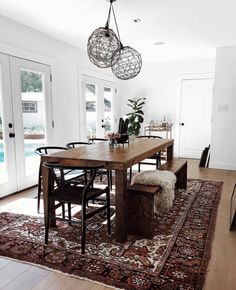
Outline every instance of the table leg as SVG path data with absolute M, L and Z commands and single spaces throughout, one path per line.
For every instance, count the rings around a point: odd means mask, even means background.
M 115 176 L 116 196 L 115 194 L 116 200 L 116 234 L 115 232 L 116 241 L 119 242 L 124 243 L 127 239 L 126 215 L 126 204 L 127 184 L 127 170 L 116 170 L 115 172 Z
M 169 160 L 173 159 L 173 145 L 172 145 L 168 147 L 167 148 L 167 160 Z

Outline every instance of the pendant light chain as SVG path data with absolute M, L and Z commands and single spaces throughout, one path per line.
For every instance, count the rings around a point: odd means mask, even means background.
M 118 38 L 121 44 L 121 47 L 123 47 L 121 40 L 119 31 L 116 18 L 114 10 L 112 3 L 111 2 L 111 6 L 112 10 L 115 23 L 118 36 Z
M 110 21 L 110 17 L 112 5 L 112 1 L 109 8 L 109 9 L 107 21 L 105 27 L 106 28 L 108 29 L 109 27 Z

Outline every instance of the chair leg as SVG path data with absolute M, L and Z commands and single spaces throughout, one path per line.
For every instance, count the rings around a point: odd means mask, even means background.
M 65 218 L 65 204 L 63 204 L 62 207 L 62 216 L 64 220 Z
M 72 204 L 68 203 L 68 214 L 69 224 L 71 227 L 71 205 Z
M 140 165 L 142 164 L 138 163 L 138 172 L 140 172 Z
M 81 245 L 81 253 L 84 254 L 85 252 L 85 248 L 86 232 L 86 225 L 85 221 L 86 217 L 86 205 L 84 204 L 82 204 L 82 230 Z
M 106 193 L 107 203 L 107 221 L 108 233 L 110 236 L 111 232 L 111 227 L 110 212 L 110 190 L 108 189 Z
M 40 208 L 41 192 L 41 185 L 42 181 L 41 172 L 41 165 L 39 169 L 38 183 L 38 187 L 37 202 L 37 213 L 40 213 Z
M 84 177 L 84 185 L 87 185 L 87 172 L 85 170 Z
M 112 170 L 109 170 L 108 176 L 109 176 L 108 184 L 111 190 L 112 190 Z
M 48 205 L 45 215 L 46 215 L 45 218 L 45 244 L 48 244 L 49 226 L 49 224 L 50 220 L 49 217 L 50 213 L 49 208 L 50 210 L 50 202 L 49 200 Z
M 132 165 L 130 168 L 130 176 L 129 180 L 131 183 L 132 177 Z

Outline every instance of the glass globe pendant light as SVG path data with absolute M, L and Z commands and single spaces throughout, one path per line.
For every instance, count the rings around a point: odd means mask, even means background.
M 110 16 L 112 4 L 115 0 L 110 0 L 110 6 L 109 10 L 108 17 L 105 27 L 100 27 L 95 30 L 90 36 L 88 40 L 87 47 L 87 51 L 90 61 L 100 68 L 106 68 L 111 67 L 111 62 L 113 53 L 120 48 L 121 44 L 115 33 L 112 29 L 109 28 L 110 18 Z
M 140 54 L 136 50 L 129 46 L 125 46 L 121 43 L 119 31 L 114 10 L 112 3 L 117 0 L 110 0 L 110 7 L 107 22 L 105 27 L 101 27 L 95 30 L 88 39 L 87 50 L 90 61 L 99 67 L 104 68 L 111 67 L 112 71 L 116 77 L 123 80 L 127 80 L 133 78 L 139 74 L 141 70 L 142 64 L 142 59 Z M 109 28 L 110 19 L 110 15 L 112 11 L 116 27 L 117 33 L 117 36 L 112 29 Z

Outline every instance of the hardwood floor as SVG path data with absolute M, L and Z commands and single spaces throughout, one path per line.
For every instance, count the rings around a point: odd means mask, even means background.
M 236 179 L 236 171 L 231 171 L 214 169 L 200 168 L 198 166 L 199 160 L 188 160 L 188 178 L 196 178 L 209 180 L 224 181 L 222 193 L 218 211 L 215 234 L 212 247 L 211 259 L 209 265 L 205 286 L 204 290 L 236 290 L 236 285 L 235 273 L 236 269 L 236 231 L 229 232 L 229 210 L 230 198 Z M 0 289 L 25 290 L 30 289 L 39 290 L 43 289 L 58 290 L 73 290 L 77 289 L 90 290 L 106 290 L 111 289 L 109 287 L 75 278 L 18 262 L 9 260 L 4 258 L 0 258 Z M 6 198 L 0 201 L 0 211 L 8 211 L 36 215 L 37 200 L 34 198 L 38 189 L 34 188 Z

